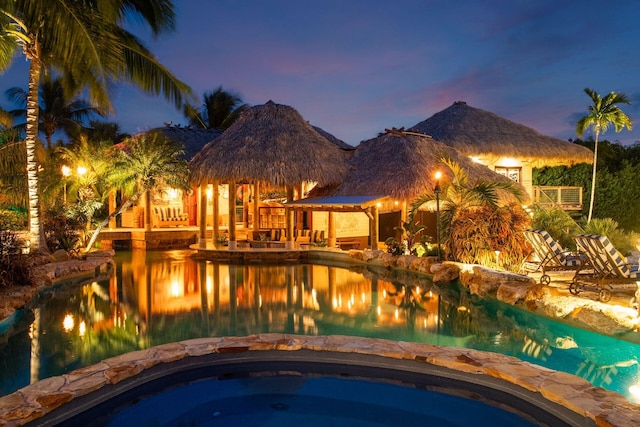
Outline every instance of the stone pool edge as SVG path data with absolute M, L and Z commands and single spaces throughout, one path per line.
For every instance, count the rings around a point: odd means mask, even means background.
M 387 358 L 412 360 L 471 374 L 483 375 L 539 393 L 544 399 L 562 406 L 577 414 L 590 419 L 600 426 L 619 426 L 640 425 L 640 405 L 631 402 L 617 393 L 594 386 L 586 380 L 570 374 L 552 370 L 521 361 L 514 357 L 475 350 L 387 340 L 346 336 L 307 336 L 275 333 L 241 337 L 199 338 L 161 345 L 147 349 L 127 353 L 63 375 L 44 379 L 0 398 L 0 427 L 21 426 L 38 419 L 46 414 L 75 399 L 98 391 L 103 387 L 135 376 L 147 369 L 160 364 L 173 362 L 189 357 L 196 357 L 219 353 L 238 353 L 271 350 L 286 351 L 309 350 L 382 356 Z

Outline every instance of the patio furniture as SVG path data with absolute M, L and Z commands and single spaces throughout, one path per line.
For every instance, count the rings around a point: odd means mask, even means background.
M 617 285 L 625 290 L 630 286 L 622 286 L 636 283 L 636 287 L 631 287 L 632 291 L 637 295 L 640 284 L 640 274 L 638 265 L 630 265 L 627 260 L 611 243 L 607 236 L 593 235 L 576 235 L 574 239 L 579 250 L 586 256 L 591 273 L 585 274 L 576 274 L 570 286 L 570 292 L 575 295 L 586 290 L 598 293 L 600 301 L 606 302 L 611 299 L 611 292 Z M 635 295 L 631 301 L 632 307 L 637 303 Z
M 529 273 L 541 271 L 540 284 L 549 284 L 552 278 L 546 273 L 549 271 L 579 271 L 583 266 L 585 259 L 584 255 L 578 254 L 564 250 L 560 244 L 556 242 L 550 234 L 544 230 L 538 230 L 528 229 L 523 232 L 525 237 L 533 249 L 533 257 L 522 266 L 525 272 Z

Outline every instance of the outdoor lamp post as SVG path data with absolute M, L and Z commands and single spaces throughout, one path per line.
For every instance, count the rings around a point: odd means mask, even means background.
M 64 165 L 61 168 L 61 172 L 64 178 L 63 179 L 63 204 L 66 205 L 67 201 L 66 187 L 67 183 L 67 179 L 70 175 L 71 174 L 71 170 L 68 166 Z
M 440 235 L 440 207 L 439 198 L 441 191 L 440 183 L 441 175 L 441 171 L 436 171 L 435 176 L 436 184 L 434 188 L 434 193 L 436 197 L 436 232 L 437 254 L 437 260 L 441 261 Z

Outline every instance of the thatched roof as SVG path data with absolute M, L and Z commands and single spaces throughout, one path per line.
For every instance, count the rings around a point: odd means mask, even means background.
M 509 157 L 528 159 L 533 162 L 535 167 L 544 166 L 567 165 L 579 163 L 593 163 L 593 152 L 585 147 L 555 138 L 542 135 L 533 129 L 498 116 L 493 113 L 469 106 L 465 102 L 459 101 L 409 129 L 409 130 L 429 135 L 436 140 L 454 148 L 462 154 L 482 158 Z
M 221 135 L 222 131 L 215 129 L 205 129 L 188 126 L 170 125 L 165 126 L 152 129 L 151 132 L 159 132 L 168 138 L 181 142 L 184 146 L 185 152 L 184 158 L 187 160 L 191 160 L 206 144 Z
M 339 139 L 333 135 L 321 128 L 316 126 L 312 126 L 314 130 L 315 130 L 322 136 L 340 148 L 344 150 L 350 151 L 355 150 L 355 147 L 350 145 L 347 143 Z
M 294 108 L 269 101 L 265 104 L 252 107 L 242 112 L 239 118 L 215 140 L 209 143 L 191 160 L 192 180 L 196 185 L 213 181 L 266 182 L 276 186 L 294 186 L 306 181 L 314 181 L 322 185 L 341 182 L 346 174 L 346 165 L 343 151 L 312 128 Z
M 393 198 L 410 200 L 433 191 L 436 183 L 435 172 L 439 170 L 443 173 L 442 181 L 450 181 L 454 174 L 441 160 L 445 157 L 456 162 L 465 169 L 472 183 L 478 180 L 511 182 L 507 178 L 492 171 L 487 167 L 472 161 L 466 156 L 460 155 L 457 151 L 426 136 L 406 132 L 394 129 L 375 138 L 361 142 L 348 161 L 350 172 L 343 182 L 337 186 L 318 188 L 312 191 L 312 196 L 344 196 L 367 195 L 385 195 Z M 521 188 L 523 195 L 527 193 Z

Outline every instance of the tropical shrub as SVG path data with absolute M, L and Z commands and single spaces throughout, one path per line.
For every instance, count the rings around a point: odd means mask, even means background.
M 0 288 L 5 288 L 14 285 L 30 285 L 29 271 L 27 261 L 27 255 L 23 254 L 22 250 L 26 245 L 26 241 L 20 237 L 19 230 L 23 228 L 20 224 L 24 222 L 20 217 L 18 212 L 7 210 L 0 210 Z
M 575 249 L 575 243 L 571 237 L 582 232 L 582 230 L 576 222 L 568 213 L 557 207 L 544 208 L 537 205 L 533 205 L 532 209 L 531 228 L 539 230 L 545 230 L 559 243 L 566 249 Z
M 83 238 L 85 226 L 84 218 L 80 218 L 75 216 L 70 216 L 66 214 L 63 207 L 55 207 L 46 211 L 44 218 L 45 238 L 48 250 L 51 252 L 62 249 L 71 254 L 77 254 L 83 242 Z
M 529 218 L 526 212 L 517 204 L 495 208 L 488 206 L 484 206 L 459 212 L 449 227 L 449 235 L 445 240 L 446 250 L 450 257 L 461 262 L 494 266 L 514 271 L 518 269 L 522 261 L 527 255 L 529 251 L 522 232 L 529 224 Z
M 586 225 L 584 230 L 586 234 L 592 234 L 596 235 L 607 236 L 616 249 L 625 255 L 628 255 L 635 250 L 635 244 L 639 237 L 638 233 L 630 232 L 626 232 L 622 229 L 621 229 L 616 221 L 610 218 L 606 218 L 602 219 L 598 218 L 594 218 L 590 223 Z

